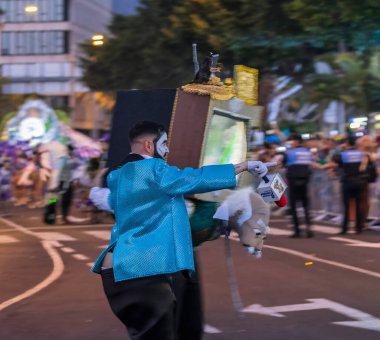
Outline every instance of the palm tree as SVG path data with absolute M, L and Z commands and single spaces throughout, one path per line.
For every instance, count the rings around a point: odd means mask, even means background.
M 319 104 L 320 109 L 325 110 L 328 105 L 333 101 L 337 101 L 343 110 L 338 120 L 338 125 L 340 122 L 340 132 L 344 132 L 344 125 L 348 117 L 353 116 L 366 116 L 373 111 L 380 109 L 380 52 L 373 52 L 367 59 L 363 56 L 352 53 L 342 53 L 326 54 L 317 59 L 331 66 L 332 72 L 329 74 L 313 74 L 306 77 L 306 90 L 308 94 L 308 101 Z

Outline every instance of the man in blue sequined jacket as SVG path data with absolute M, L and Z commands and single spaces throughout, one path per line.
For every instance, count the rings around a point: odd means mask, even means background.
M 268 171 L 262 162 L 247 162 L 236 164 L 205 166 L 198 169 L 186 168 L 182 170 L 167 164 L 163 159 L 168 151 L 167 142 L 167 134 L 161 125 L 151 122 L 142 122 L 134 126 L 128 134 L 132 151 L 118 169 L 111 172 L 106 179 L 110 193 L 107 198 L 107 203 L 114 212 L 116 221 L 109 246 L 104 250 L 93 266 L 92 271 L 102 275 L 104 290 L 113 311 L 126 327 L 131 339 L 175 339 L 175 317 L 176 299 L 173 289 L 173 275 L 184 270 L 194 271 L 194 264 L 190 226 L 184 199 L 185 194 L 201 193 L 235 187 L 237 174 L 247 170 L 261 176 Z

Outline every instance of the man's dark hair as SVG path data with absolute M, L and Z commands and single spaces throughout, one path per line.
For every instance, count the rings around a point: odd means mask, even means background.
M 132 127 L 129 132 L 129 142 L 132 143 L 138 139 L 139 137 L 144 135 L 151 134 L 157 136 L 161 135 L 162 133 L 166 132 L 165 128 L 164 126 L 154 122 L 148 121 L 141 121 L 143 122 L 139 122 Z

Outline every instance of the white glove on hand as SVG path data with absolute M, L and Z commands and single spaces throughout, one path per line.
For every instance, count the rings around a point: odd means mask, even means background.
M 253 174 L 255 174 L 262 178 L 263 177 L 268 173 L 268 167 L 275 166 L 278 164 L 276 162 L 272 162 L 264 163 L 260 161 L 248 161 L 248 171 Z
M 113 213 L 113 209 L 110 206 L 108 202 L 108 198 L 110 194 L 110 190 L 108 188 L 92 187 L 90 191 L 89 198 L 96 207 L 100 210 L 104 210 Z

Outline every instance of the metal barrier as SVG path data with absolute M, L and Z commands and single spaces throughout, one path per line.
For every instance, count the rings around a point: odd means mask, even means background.
M 342 202 L 341 185 L 339 177 L 335 174 L 323 170 L 315 169 L 313 173 L 309 187 L 310 208 L 313 213 L 314 221 L 321 221 L 339 224 L 342 222 L 343 206 Z M 368 220 L 368 225 L 380 225 L 380 178 L 378 182 L 370 184 L 370 208 Z

